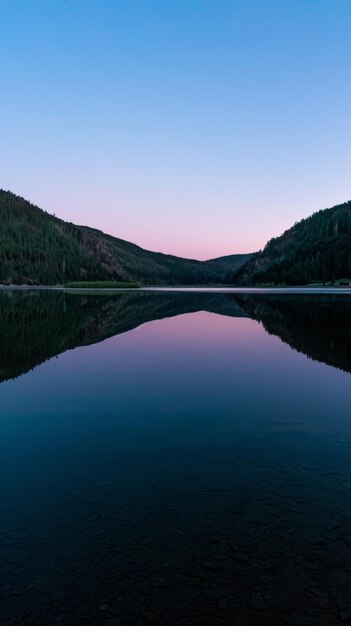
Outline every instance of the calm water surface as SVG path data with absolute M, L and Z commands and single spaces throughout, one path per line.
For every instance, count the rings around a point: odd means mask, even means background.
M 336 624 L 351 621 L 351 299 L 348 295 L 169 293 L 154 292 L 96 295 L 13 291 L 0 294 L 0 469 L 1 515 L 0 625 L 96 624 L 106 626 L 174 624 L 272 625 Z

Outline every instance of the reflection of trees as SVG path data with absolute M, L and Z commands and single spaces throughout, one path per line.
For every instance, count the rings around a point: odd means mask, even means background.
M 206 294 L 153 292 L 126 292 L 115 295 L 101 294 L 71 294 L 56 290 L 28 291 L 13 290 L 0 292 L 0 381 L 16 377 L 48 359 L 69 349 L 101 341 L 108 337 L 128 331 L 148 321 L 204 309 L 235 316 L 244 315 L 239 309 L 235 301 L 219 295 Z
M 283 296 L 259 294 L 252 295 L 240 294 L 236 299 L 248 316 L 261 322 L 268 333 L 278 336 L 291 347 L 313 359 L 346 371 L 351 372 L 351 299 L 346 296 L 330 295 L 295 295 L 287 294 Z
M 250 317 L 262 323 L 267 332 L 278 336 L 293 348 L 314 359 L 351 372 L 351 299 L 334 296 L 296 296 L 292 295 L 164 292 L 126 292 L 118 294 L 71 294 L 60 291 L 24 291 L 15 290 L 0 292 L 0 381 L 18 376 L 46 360 L 69 349 L 101 341 L 105 338 L 131 330 L 145 322 L 186 313 L 204 310 L 233 317 Z

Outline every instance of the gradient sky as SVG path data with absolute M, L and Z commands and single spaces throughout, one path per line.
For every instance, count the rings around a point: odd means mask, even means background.
M 296 221 L 317 210 L 351 199 L 351 1 L 343 0 L 0 0 L 0 30 L 1 86 L 0 109 L 0 186 L 23 196 L 61 218 L 90 225 L 151 249 L 202 259 L 222 255 L 256 250 Z

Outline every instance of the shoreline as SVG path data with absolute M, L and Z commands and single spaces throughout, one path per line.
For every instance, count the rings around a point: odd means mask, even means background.
M 324 294 L 351 295 L 351 286 L 323 286 L 273 287 L 244 287 L 198 286 L 143 286 L 136 288 L 121 287 L 119 288 L 73 288 L 56 285 L 0 285 L 0 291 L 43 291 L 47 290 L 62 291 L 70 293 L 93 293 L 138 292 L 188 292 L 209 293 L 213 292 L 222 293 L 251 293 L 284 294 Z

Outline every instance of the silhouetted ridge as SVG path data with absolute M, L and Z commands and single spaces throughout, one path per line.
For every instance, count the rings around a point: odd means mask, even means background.
M 95 229 L 66 222 L 55 217 L 8 191 L 0 190 L 0 284 L 62 284 L 69 281 L 86 280 L 112 280 L 150 284 L 221 284 L 230 269 L 237 268 L 247 259 L 247 255 L 233 255 L 229 264 L 215 259 L 209 262 L 202 262 L 149 251 L 129 242 L 113 237 Z
M 255 254 L 237 271 L 227 276 L 227 281 L 239 285 L 274 284 L 302 285 L 317 282 L 325 283 L 341 279 L 351 279 L 351 201 L 328 209 L 322 210 L 299 222 L 280 236 L 269 241 L 263 251 Z

